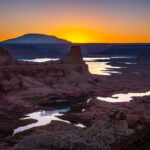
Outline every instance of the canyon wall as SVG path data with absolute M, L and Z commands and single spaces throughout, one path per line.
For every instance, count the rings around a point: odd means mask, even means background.
M 0 91 L 6 93 L 10 91 L 11 91 L 23 88 L 29 88 L 35 85 L 39 86 L 42 84 L 49 86 L 55 85 L 58 81 L 63 80 L 62 82 L 69 83 L 74 83 L 79 81 L 80 80 L 91 82 L 92 79 L 90 74 L 88 70 L 88 67 L 83 60 L 83 59 L 80 46 L 72 46 L 71 49 L 67 55 L 63 58 L 57 61 L 51 61 L 42 63 L 26 62 L 13 59 L 13 58 L 9 52 L 1 47 L 0 50 Z

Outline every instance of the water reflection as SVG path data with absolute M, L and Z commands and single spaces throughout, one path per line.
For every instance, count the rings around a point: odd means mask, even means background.
M 70 108 L 68 107 L 64 109 L 55 110 L 51 111 L 48 111 L 42 110 L 27 114 L 26 117 L 21 119 L 21 120 L 30 119 L 34 119 L 38 121 L 35 123 L 30 124 L 25 126 L 19 127 L 16 129 L 14 131 L 13 135 L 19 132 L 24 131 L 30 129 L 34 127 L 42 126 L 48 124 L 52 121 L 54 120 L 61 121 L 68 123 L 70 123 L 70 122 L 59 118 L 56 116 L 60 116 L 69 111 L 70 111 Z M 75 124 L 75 125 L 83 128 L 84 127 L 85 127 L 84 125 L 77 123 L 79 124 Z
M 97 97 L 97 99 L 108 102 L 116 102 L 114 103 L 119 102 L 127 102 L 131 101 L 133 97 L 137 97 L 150 96 L 150 91 L 142 93 L 135 93 L 121 94 L 116 94 L 111 97 Z
M 138 64 L 135 62 L 127 62 L 124 64 Z
M 34 62 L 41 62 L 54 61 L 59 60 L 59 58 L 38 58 L 34 59 L 19 59 L 23 61 Z
M 89 61 L 92 62 L 90 61 L 94 62 L 93 61 L 106 60 L 110 60 L 110 58 L 108 57 L 84 57 L 83 60 L 87 62 Z
M 133 59 L 137 57 L 135 56 L 110 56 L 111 59 L 125 59 L 123 58 L 128 59 Z
M 113 73 L 119 73 L 119 72 L 115 70 L 114 72 L 113 69 L 118 69 L 121 67 L 112 66 L 107 64 L 107 62 L 111 59 L 108 57 L 84 57 L 83 60 L 85 61 L 89 68 L 90 73 L 94 74 L 103 75 L 111 75 Z M 58 58 L 39 58 L 35 59 L 20 59 L 24 61 L 37 62 L 44 62 L 53 60 L 54 61 L 60 59 Z
M 107 64 L 107 62 L 86 62 L 86 63 L 88 66 L 90 73 L 94 74 L 103 75 L 111 75 L 113 73 L 121 73 L 119 71 L 113 70 L 115 69 L 119 69 L 123 67 L 112 66 Z

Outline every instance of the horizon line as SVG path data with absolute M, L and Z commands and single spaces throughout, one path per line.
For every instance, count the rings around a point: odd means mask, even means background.
M 21 37 L 22 36 L 30 34 L 38 34 L 50 36 L 53 36 L 59 39 L 68 41 L 69 42 L 72 44 L 150 44 L 150 40 L 149 42 L 84 42 L 78 43 L 79 42 L 75 43 L 74 43 L 64 38 L 59 38 L 58 36 L 54 35 L 47 34 L 43 33 L 27 33 L 23 34 L 19 35 L 21 36 L 17 36 L 13 38 L 9 38 L 5 40 L 3 40 L 1 41 L 0 39 L 0 43 L 6 42 L 4 41 L 10 40 Z

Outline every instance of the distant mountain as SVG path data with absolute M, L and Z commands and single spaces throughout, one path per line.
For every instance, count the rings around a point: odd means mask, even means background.
M 2 43 L 7 44 L 65 44 L 72 43 L 66 40 L 60 39 L 54 36 L 52 36 L 41 34 L 25 34 L 25 35 L 12 39 L 7 40 L 2 42 Z

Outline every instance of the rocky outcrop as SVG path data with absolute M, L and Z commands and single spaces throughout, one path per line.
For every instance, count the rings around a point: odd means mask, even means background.
M 105 150 L 113 143 L 124 136 L 130 135 L 133 131 L 129 129 L 128 128 L 127 123 L 125 119 L 125 115 L 117 109 L 113 109 L 108 113 L 108 117 L 106 121 L 102 125 L 96 124 L 93 125 L 93 126 L 82 131 L 69 131 L 53 133 L 49 133 L 35 134 L 25 138 L 18 144 L 13 147 L 12 150 L 22 150 L 26 149 L 31 150 L 35 149 L 38 150 L 45 150 L 49 149 L 58 150 L 62 149 L 69 150 L 84 150 L 82 149 L 91 150 L 98 150 L 100 149 Z
M 111 147 L 109 150 L 150 150 L 150 124 L 146 124 L 144 128 L 136 131 L 135 133 L 124 138 L 120 140 L 115 142 Z
M 80 46 L 72 46 L 71 49 L 67 55 L 67 56 L 62 59 L 62 62 L 66 64 L 82 64 L 83 62 L 83 56 L 82 55 Z
M 83 108 L 85 108 L 85 111 L 81 113 L 76 113 L 64 114 L 64 115 L 59 117 L 59 118 L 72 121 L 73 122 L 75 121 L 85 125 L 86 126 L 88 126 L 98 121 L 102 123 L 106 118 L 106 117 L 105 113 L 110 109 L 113 107 L 117 107 L 118 108 L 122 111 L 128 116 L 127 119 L 127 120 L 129 127 L 136 130 L 136 129 L 143 128 L 143 127 L 146 123 L 150 122 L 150 110 L 148 109 L 150 106 L 150 100 L 149 102 L 150 96 L 146 96 L 142 97 L 135 97 L 129 102 L 121 102 L 115 103 L 111 102 L 107 102 L 100 100 L 94 99 L 87 103 L 88 104 L 82 103 L 77 105 L 80 106 Z M 118 118 L 122 117 L 126 117 L 122 114 L 116 117 Z
M 93 79 L 92 79 L 90 74 L 88 70 L 88 67 L 83 60 L 80 47 L 74 46 L 72 46 L 70 51 L 66 57 L 57 61 L 51 61 L 44 63 L 37 63 L 25 62 L 14 60 L 13 59 L 9 52 L 5 50 L 1 50 L 0 57 L 2 57 L 2 59 L 0 59 L 0 91 L 4 92 L 8 92 L 14 90 L 24 88 L 29 88 L 33 86 L 35 82 L 38 83 L 36 82 L 40 83 L 37 85 L 45 84 L 45 85 L 50 87 L 55 88 L 59 85 L 62 86 L 62 83 L 66 82 L 66 85 L 74 84 L 81 84 L 77 81 L 81 81 L 83 78 L 84 83 L 86 84 L 91 82 L 91 84 Z M 31 84 L 26 84 L 26 79 L 29 79 Z M 79 78 L 79 80 L 76 79 Z M 10 65 L 8 66 L 5 65 Z
M 12 56 L 8 51 L 9 50 L 2 49 L 4 48 L 0 46 L 0 65 L 12 65 L 14 62 L 14 60 Z

